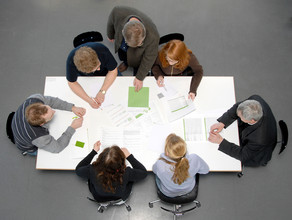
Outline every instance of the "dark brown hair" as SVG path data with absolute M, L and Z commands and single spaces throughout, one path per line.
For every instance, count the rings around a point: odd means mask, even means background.
M 102 152 L 98 157 L 96 161 L 92 163 L 93 168 L 96 170 L 97 176 L 96 176 L 100 181 L 104 190 L 107 192 L 115 193 L 116 187 L 117 185 L 121 185 L 123 182 L 123 177 L 126 167 L 125 156 L 122 150 L 117 146 L 111 146 L 113 147 L 105 148 Z

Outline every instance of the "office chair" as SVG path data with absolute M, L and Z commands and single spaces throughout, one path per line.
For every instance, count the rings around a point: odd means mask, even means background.
M 6 123 L 6 130 L 7 136 L 11 141 L 14 145 L 15 143 L 15 142 L 11 126 L 12 120 L 15 113 L 16 112 L 11 112 L 8 116 Z
M 281 120 L 277 123 L 279 123 L 280 130 L 281 132 L 282 140 L 277 142 L 280 143 L 281 143 L 281 147 L 279 153 L 280 154 L 285 150 L 288 142 L 288 137 L 289 137 L 287 124 L 282 120 Z
M 165 35 L 161 37 L 160 38 L 159 45 L 166 43 L 171 40 L 179 40 L 184 41 L 184 35 L 179 33 L 172 33 L 170 34 Z
M 15 141 L 11 126 L 12 120 L 15 113 L 16 112 L 11 112 L 8 117 L 6 123 L 6 132 L 8 137 L 11 141 L 14 145 L 15 143 Z M 27 151 L 23 151 L 22 154 L 24 156 L 25 156 L 29 153 Z
M 100 32 L 92 31 L 90 32 L 85 32 L 80 34 L 74 38 L 73 43 L 74 48 L 75 48 L 85 43 L 90 42 L 99 42 L 103 41 L 103 38 Z
M 289 134 L 287 124 L 282 120 L 281 119 L 278 123 L 279 125 L 282 139 L 276 143 L 281 143 L 281 145 L 279 153 L 280 154 L 285 150 L 287 145 L 288 141 Z M 236 175 L 239 177 L 240 178 L 244 175 L 243 172 L 244 166 L 242 166 L 242 171 Z
M 173 210 L 168 209 L 163 207 L 160 208 L 163 210 L 169 212 L 173 214 L 173 220 L 177 219 L 177 216 L 181 216 L 188 212 L 200 207 L 201 203 L 200 202 L 196 200 L 198 192 L 199 177 L 198 173 L 196 176 L 196 184 L 192 191 L 187 194 L 175 197 L 168 197 L 163 194 L 159 189 L 156 182 L 157 192 L 157 194 L 159 198 L 158 200 L 155 200 L 148 203 L 149 207 L 153 209 L 153 204 L 157 202 L 163 202 L 173 204 Z M 196 204 L 192 207 L 188 209 L 184 210 L 182 208 L 183 204 L 187 204 L 190 203 L 194 203 Z
M 108 207 L 112 206 L 116 206 L 125 205 L 128 212 L 132 211 L 131 210 L 131 208 L 126 202 L 126 200 L 122 200 L 122 199 L 111 201 L 103 202 L 99 202 L 94 199 L 93 199 L 89 197 L 87 197 L 87 199 L 93 202 L 97 203 L 98 207 L 97 210 L 99 213 L 103 213 Z

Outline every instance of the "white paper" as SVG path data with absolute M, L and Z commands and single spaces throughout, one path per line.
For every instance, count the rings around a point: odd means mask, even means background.
M 194 104 L 193 101 L 188 99 L 184 96 L 178 96 L 180 97 L 173 98 L 166 101 L 167 109 L 167 115 L 169 122 L 171 122 L 183 117 L 194 111 L 196 109 Z
M 171 126 L 169 125 L 156 125 L 154 126 L 153 126 L 150 132 L 149 137 L 148 148 L 152 151 L 160 153 L 164 152 L 165 141 L 167 136 L 172 133 Z

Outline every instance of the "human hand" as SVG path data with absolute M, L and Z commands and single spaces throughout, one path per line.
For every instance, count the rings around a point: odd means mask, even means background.
M 101 104 L 100 104 L 93 98 L 91 98 L 88 103 L 89 103 L 92 108 L 97 109 L 99 108 Z
M 100 92 L 98 92 L 95 98 L 94 98 L 96 102 L 100 104 L 100 105 L 104 102 L 105 96 L 106 95 Z
M 196 96 L 195 93 L 190 92 L 188 96 L 188 99 L 191 99 L 193 102 Z
M 164 78 L 161 76 L 159 76 L 157 80 L 157 84 L 159 87 L 163 87 L 164 85 Z
M 114 39 L 110 39 L 108 38 L 109 41 L 113 43 L 114 41 Z
M 72 112 L 76 115 L 80 117 L 84 116 L 86 112 L 86 109 L 85 108 L 73 106 L 72 108 Z
M 97 153 L 100 149 L 101 143 L 102 142 L 98 141 L 94 144 L 93 148 Z
M 135 76 L 134 82 L 133 83 L 135 87 L 135 91 L 138 92 L 143 86 L 143 81 L 138 80 Z
M 209 136 L 208 140 L 212 143 L 220 144 L 223 140 L 222 136 L 218 133 L 214 133 L 210 132 L 209 135 Z
M 213 124 L 210 128 L 210 132 L 214 134 L 219 133 L 223 130 L 224 126 L 225 125 L 221 122 Z
M 121 149 L 123 152 L 126 158 L 130 155 L 130 153 L 127 148 L 121 148 Z
M 76 130 L 76 129 L 81 127 L 83 122 L 83 117 L 79 117 L 81 118 L 74 119 L 71 124 L 71 127 Z

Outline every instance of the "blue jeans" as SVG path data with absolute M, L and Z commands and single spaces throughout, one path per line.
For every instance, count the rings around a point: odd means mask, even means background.
M 119 70 L 118 71 L 118 75 L 116 76 L 123 76 Z
M 37 156 L 37 152 L 39 152 L 37 150 L 33 152 L 27 152 L 28 155 L 33 156 Z

